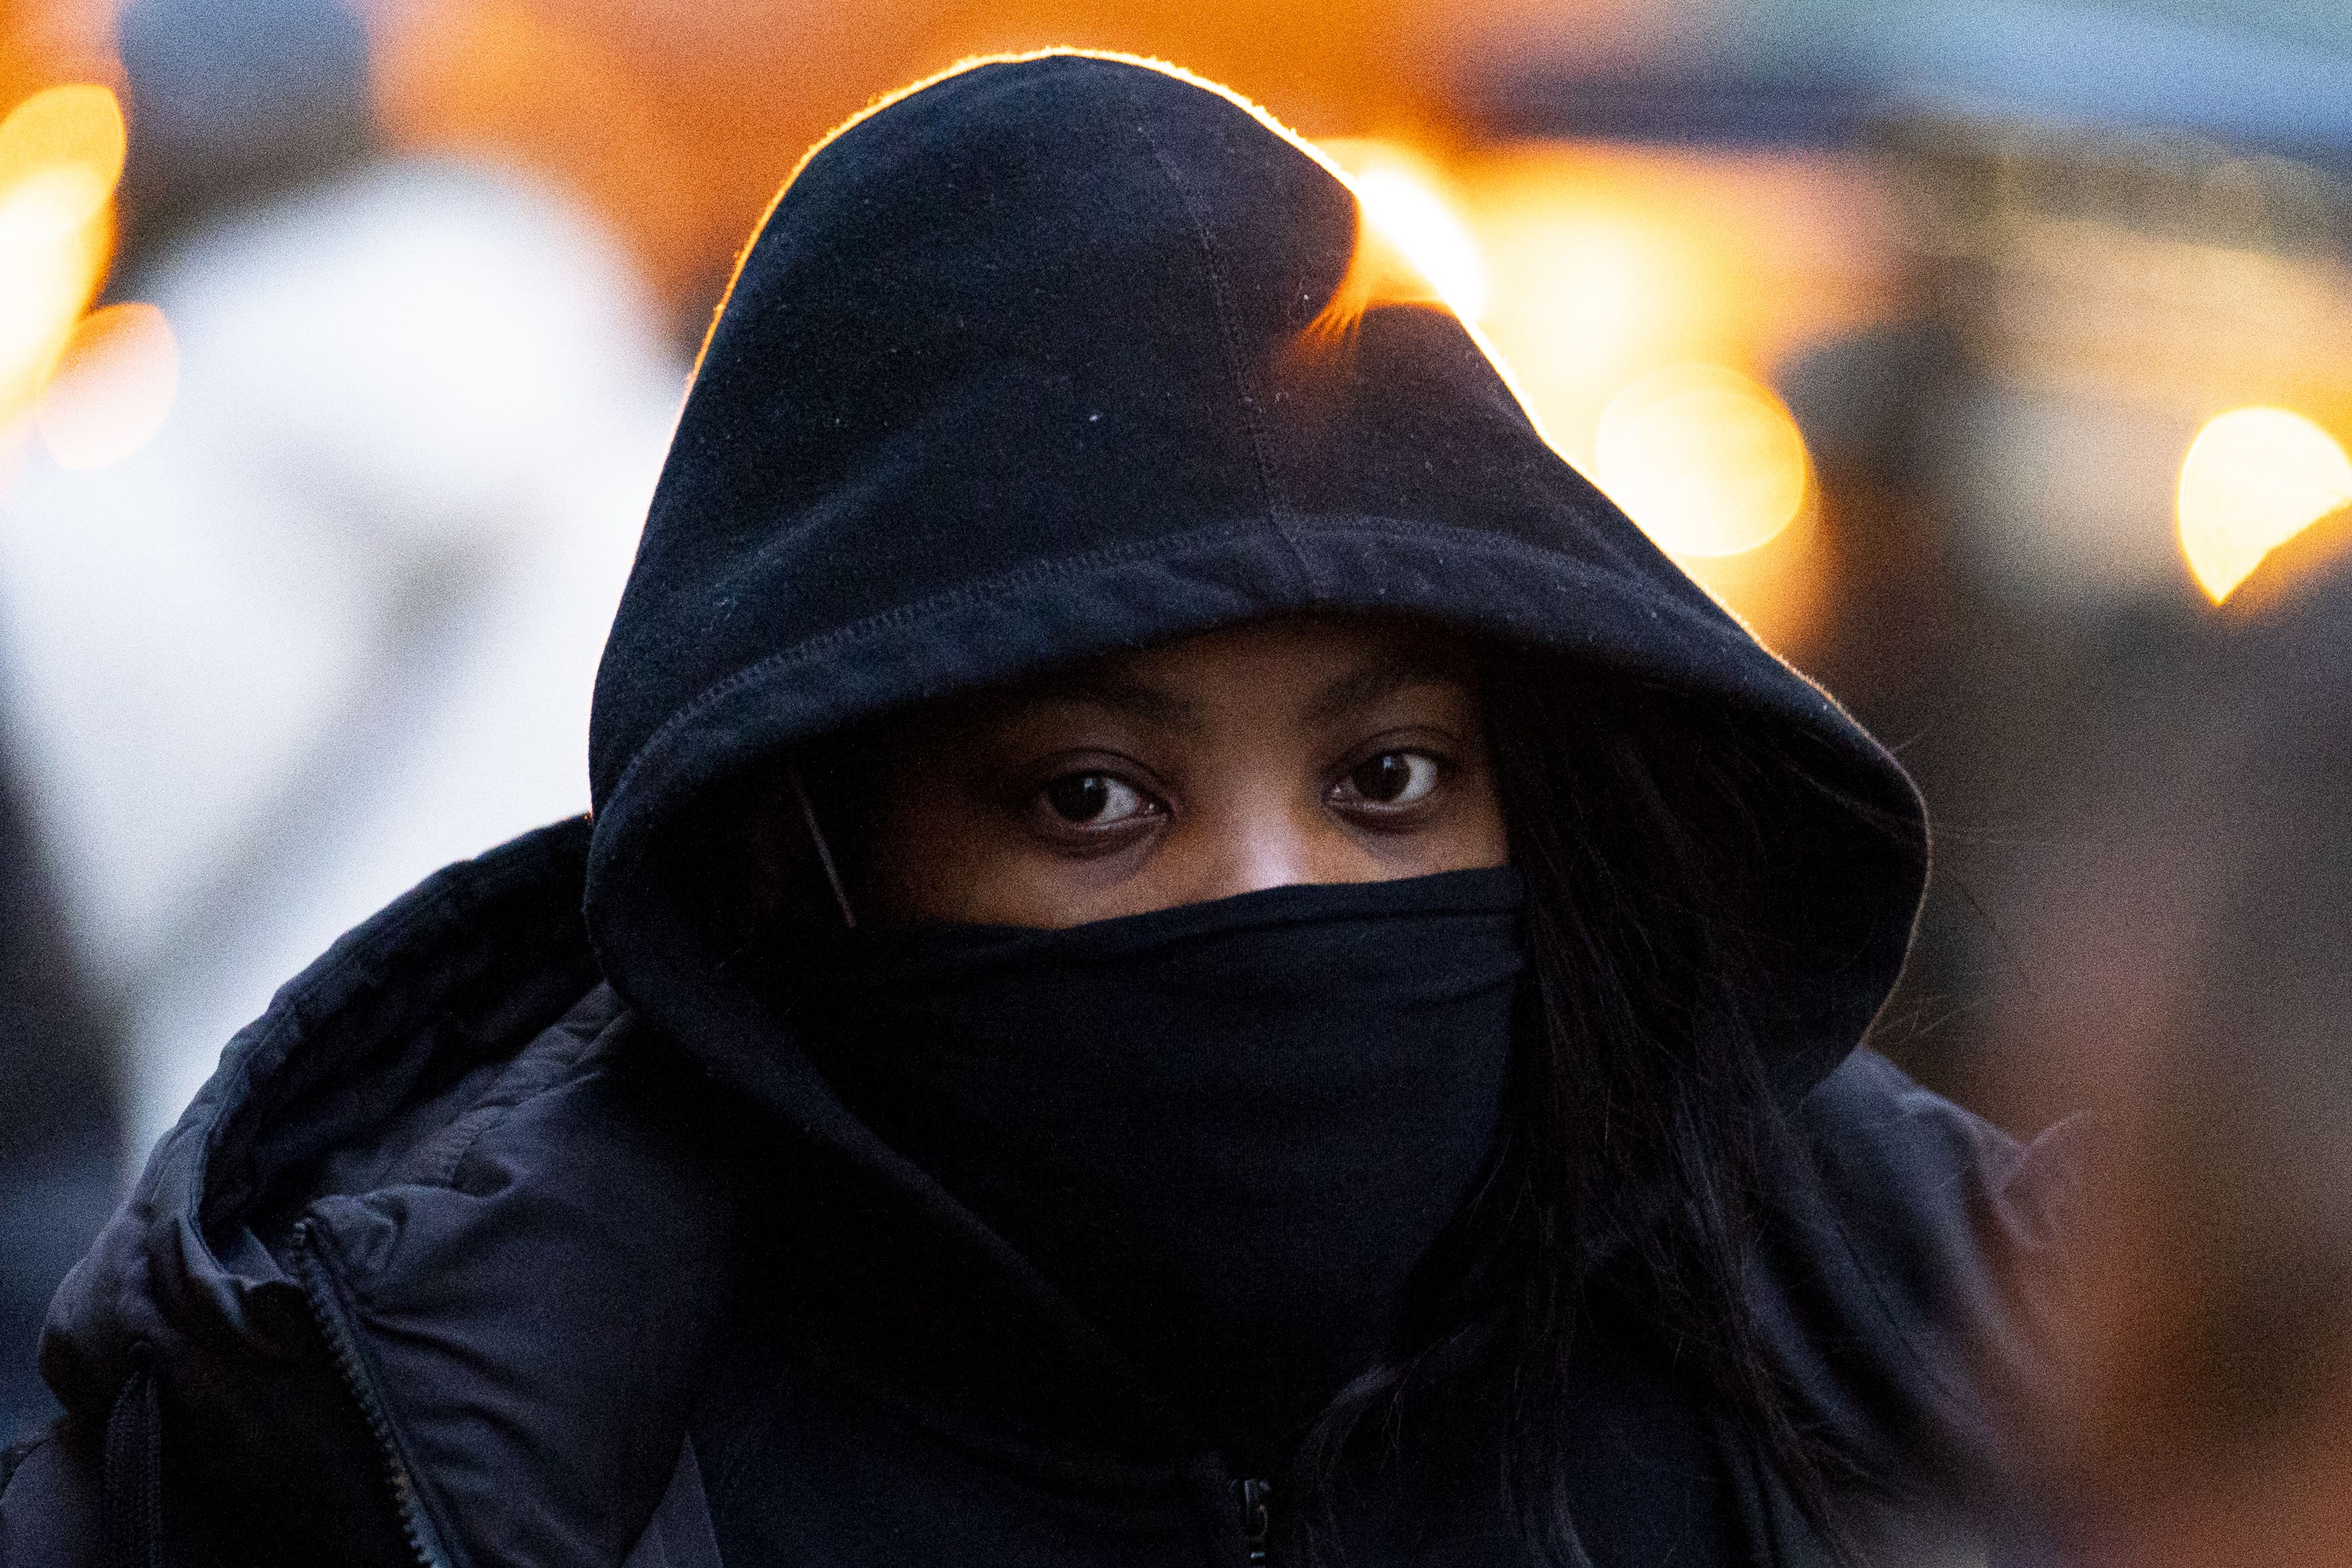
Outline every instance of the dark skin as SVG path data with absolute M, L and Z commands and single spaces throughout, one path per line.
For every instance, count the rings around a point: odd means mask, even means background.
M 863 853 L 845 868 L 851 901 L 862 923 L 971 922 L 1053 929 L 1286 885 L 1381 880 L 1506 864 L 1507 845 L 1468 659 L 1455 640 L 1395 621 L 1297 618 L 1216 631 L 929 710 L 885 727 L 859 747 L 850 797 L 861 810 Z

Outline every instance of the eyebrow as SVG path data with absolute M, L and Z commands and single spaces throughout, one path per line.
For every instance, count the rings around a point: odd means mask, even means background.
M 1020 694 L 1014 707 L 1051 703 L 1076 703 L 1094 705 L 1161 727 L 1179 730 L 1198 730 L 1202 721 L 1197 706 L 1143 680 L 1105 670 L 1065 675 Z
M 1404 654 L 1379 657 L 1338 677 L 1325 686 L 1305 714 L 1307 722 L 1318 724 L 1332 722 L 1407 689 L 1426 684 L 1460 684 L 1460 675 L 1448 662 L 1425 655 Z

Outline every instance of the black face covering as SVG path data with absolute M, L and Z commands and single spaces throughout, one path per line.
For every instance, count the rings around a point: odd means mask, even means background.
M 1520 952 L 1517 873 L 1493 868 L 1377 883 L 1290 887 L 1058 931 L 974 926 L 847 934 L 793 966 L 791 1007 L 809 1049 L 850 1108 L 1034 1264 L 1119 1346 L 1157 1374 L 1236 1460 L 1268 1465 L 1339 1387 L 1376 1360 L 1395 1330 L 1408 1274 L 1458 1208 L 1494 1142 Z

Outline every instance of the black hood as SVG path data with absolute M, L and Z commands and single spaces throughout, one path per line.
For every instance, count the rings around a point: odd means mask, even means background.
M 1409 303 L 1371 309 L 1344 332 L 1309 331 L 1347 277 L 1360 227 L 1355 196 L 1325 160 L 1253 108 L 1178 72 L 1121 58 L 1060 53 L 975 65 L 882 104 L 814 150 L 777 200 L 744 258 L 686 405 L 597 683 L 591 746 L 595 819 L 586 912 L 599 954 L 618 990 L 694 1043 L 713 959 L 678 890 L 656 874 L 668 837 L 718 785 L 758 758 L 881 710 L 1199 630 L 1298 611 L 1399 612 L 1701 694 L 1758 725 L 1810 737 L 1823 785 L 1781 830 L 1820 847 L 1808 931 L 1773 911 L 1802 1011 L 1782 1040 L 1793 1080 L 1813 1081 L 1856 1042 L 1898 973 L 1926 870 L 1922 810 L 1902 771 L 1826 695 L 1767 651 L 1546 443 L 1475 337 L 1446 310 Z
M 1811 1085 L 1857 1043 L 1900 970 L 1927 866 L 1922 810 L 1903 772 L 1829 698 L 1761 647 L 1547 444 L 1475 336 L 1444 309 L 1379 304 L 1337 332 L 1323 315 L 1349 275 L 1361 227 L 1355 195 L 1325 159 L 1243 101 L 1173 70 L 1122 58 L 1058 52 L 971 66 L 884 103 L 847 124 L 806 158 L 747 249 L 685 406 L 597 683 L 591 746 L 594 814 L 585 910 L 610 984 L 683 1048 L 919 1215 L 938 1235 L 927 1256 L 1009 1317 L 971 1320 L 988 1345 L 1088 1338 L 1031 1268 L 847 1111 L 767 1011 L 729 974 L 675 848 L 720 820 L 714 795 L 761 758 L 885 710 L 1216 626 L 1303 611 L 1409 613 L 1535 654 L 1680 689 L 1804 745 L 1822 789 L 1797 792 L 1766 840 L 1806 845 L 1804 883 L 1752 914 L 1779 939 L 1777 1067 L 1794 1090 Z

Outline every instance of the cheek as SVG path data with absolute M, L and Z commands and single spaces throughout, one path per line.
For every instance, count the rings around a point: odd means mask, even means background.
M 961 853 L 913 863 L 898 879 L 888 900 L 877 908 L 877 919 L 897 924 L 911 921 L 991 924 L 1051 929 L 1141 913 L 1186 902 L 1178 868 L 1155 858 L 1140 866 L 1122 857 L 1117 866 L 1099 861 L 1075 863 L 1047 856 L 966 846 Z
M 902 774 L 903 787 L 887 791 L 872 814 L 866 851 L 852 889 L 853 903 L 862 917 L 879 924 L 976 921 L 989 918 L 974 910 L 992 877 L 987 837 L 970 802 L 937 779 Z
M 1498 868 L 1508 863 L 1509 828 L 1500 803 L 1488 781 L 1482 778 L 1465 809 L 1453 850 L 1456 864 L 1449 868 Z
M 1331 859 L 1331 874 L 1316 877 L 1317 880 L 1362 880 L 1424 876 L 1456 870 L 1498 867 L 1508 862 L 1508 837 L 1501 813 L 1491 802 L 1479 808 L 1466 803 L 1421 830 L 1393 834 L 1339 833 L 1331 836 L 1327 854 Z
M 961 923 L 1052 928 L 1140 912 L 1181 900 L 1164 896 L 1165 876 L 1152 857 L 1115 854 L 1097 859 L 1073 859 L 1044 848 L 995 809 L 942 787 L 919 805 L 889 811 L 881 819 L 863 891 L 852 891 L 862 916 L 878 924 Z
M 1475 810 L 1473 801 L 1458 800 L 1439 816 L 1407 830 L 1369 833 L 1316 802 L 1302 799 L 1286 810 L 1282 803 L 1268 803 L 1260 810 L 1226 816 L 1203 813 L 1159 848 L 1135 880 L 1150 882 L 1153 900 L 1139 907 L 1201 901 L 1284 885 L 1370 882 L 1504 865 L 1507 860 L 1507 842 L 1500 812 L 1490 801 Z

